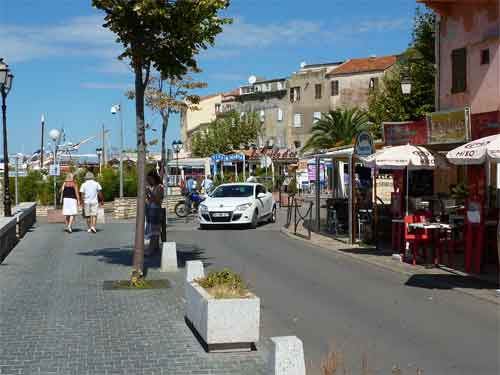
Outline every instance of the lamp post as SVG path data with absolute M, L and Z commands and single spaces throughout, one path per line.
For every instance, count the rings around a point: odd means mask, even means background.
M 111 112 L 114 116 L 118 111 L 120 114 L 120 145 L 119 174 L 120 184 L 119 193 L 120 198 L 123 198 L 123 150 L 124 146 L 123 129 L 123 117 L 122 112 L 121 103 L 117 105 L 113 105 L 111 108 Z
M 101 174 L 101 158 L 103 153 L 103 149 L 101 148 L 96 148 L 96 153 L 98 157 L 99 169 L 99 174 Z
M 173 151 L 176 155 L 176 165 L 177 173 L 179 173 L 179 153 L 181 150 L 183 145 L 182 141 L 178 140 L 174 140 L 172 144 L 172 147 Z M 177 181 L 176 182 L 178 185 L 178 178 L 176 178 Z M 176 176 L 178 177 L 178 175 Z
M 61 133 L 58 129 L 53 129 L 49 131 L 49 136 L 53 143 L 53 167 L 52 172 L 53 178 L 54 200 L 54 209 L 58 208 L 57 207 L 57 195 L 56 182 L 56 178 L 59 173 L 57 163 L 57 151 L 60 137 Z
M 18 184 L 19 170 L 19 158 L 23 158 L 24 160 L 24 155 L 20 153 L 18 153 L 14 156 L 16 157 L 15 178 L 15 205 L 18 206 L 19 202 L 18 196 L 19 196 Z
M 11 207 L 11 201 L 9 181 L 9 163 L 8 150 L 7 135 L 6 98 L 11 89 L 14 76 L 10 71 L 7 64 L 0 58 L 0 88 L 2 100 L 2 111 L 3 133 L 3 145 L 4 179 L 4 216 L 12 216 Z

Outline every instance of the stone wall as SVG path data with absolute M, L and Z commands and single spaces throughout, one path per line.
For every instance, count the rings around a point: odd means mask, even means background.
M 136 198 L 116 198 L 113 203 L 113 218 L 122 220 L 135 218 L 136 214 Z M 163 202 L 162 207 L 167 208 L 169 213 L 173 213 L 175 205 L 181 200 L 183 199 L 181 195 L 168 196 L 168 201 L 165 199 Z

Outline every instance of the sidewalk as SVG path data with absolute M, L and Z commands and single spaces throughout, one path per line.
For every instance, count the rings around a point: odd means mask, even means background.
M 114 223 L 103 226 L 101 231 L 93 236 L 82 230 L 69 234 L 63 233 L 60 225 L 40 225 L 21 242 L 0 267 L 0 374 L 55 374 L 59 375 L 134 374 L 169 374 L 252 375 L 265 373 L 266 343 L 259 343 L 256 353 L 206 354 L 184 322 L 183 289 L 183 269 L 174 274 L 159 273 L 160 258 L 147 259 L 148 279 L 169 279 L 173 285 L 170 289 L 153 290 L 113 291 L 103 290 L 103 281 L 128 279 L 131 268 L 131 247 L 133 232 L 131 224 Z
M 333 251 L 361 262 L 365 262 L 384 269 L 403 274 L 409 277 L 405 285 L 412 286 L 418 286 L 433 289 L 449 289 L 468 294 L 485 301 L 500 305 L 500 297 L 495 290 L 499 288 L 498 282 L 486 281 L 460 271 L 441 266 L 438 268 L 429 268 L 419 265 L 415 266 L 396 260 L 392 257 L 392 251 L 377 250 L 373 248 L 354 245 L 349 245 L 326 236 L 320 235 L 315 233 L 311 233 L 311 240 L 307 240 L 307 230 L 301 225 L 298 226 L 297 235 L 293 233 L 293 223 L 289 229 L 282 227 L 281 232 L 290 238 Z

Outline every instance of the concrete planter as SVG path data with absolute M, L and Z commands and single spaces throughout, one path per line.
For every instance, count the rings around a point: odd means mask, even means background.
M 260 299 L 253 295 L 249 298 L 233 299 L 216 299 L 210 295 L 195 281 L 186 281 L 185 295 L 186 299 L 186 320 L 188 324 L 198 337 L 207 352 L 220 351 L 251 351 L 254 347 L 254 343 L 259 340 L 260 313 Z

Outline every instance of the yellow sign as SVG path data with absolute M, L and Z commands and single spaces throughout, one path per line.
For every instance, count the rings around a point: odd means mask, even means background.
M 432 113 L 428 115 L 428 144 L 435 144 L 458 143 L 463 143 L 468 141 L 470 132 L 469 128 L 470 124 L 469 118 L 470 114 L 469 109 L 465 108 L 466 109 Z

